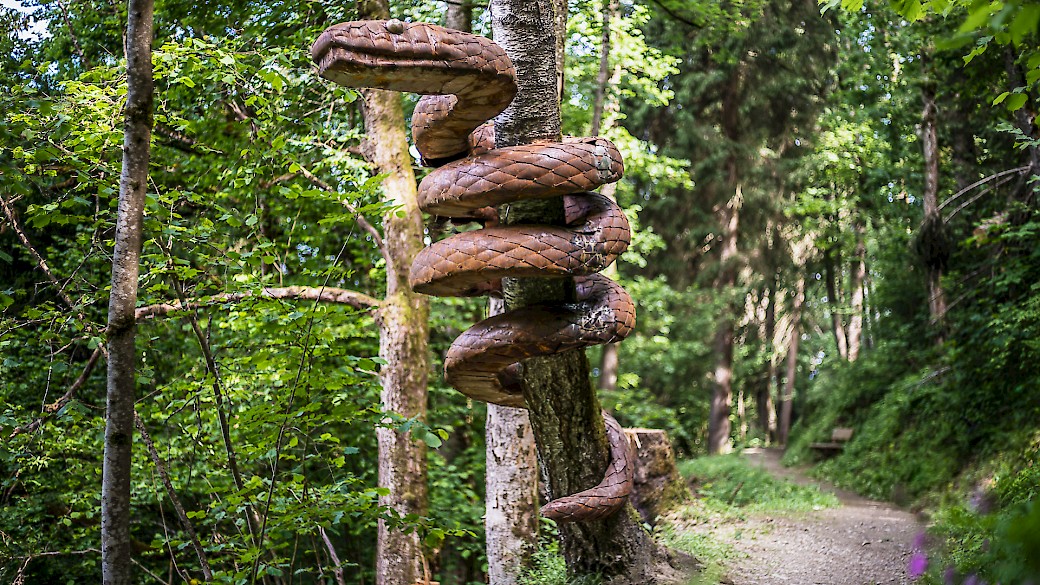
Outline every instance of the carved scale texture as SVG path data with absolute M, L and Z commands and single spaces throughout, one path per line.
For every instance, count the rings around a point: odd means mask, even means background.
M 455 234 L 424 249 L 413 263 L 409 281 L 415 291 L 442 296 L 467 296 L 499 292 L 503 277 L 576 277 L 575 303 L 525 307 L 486 319 L 463 333 L 450 347 L 444 364 L 447 381 L 472 399 L 508 406 L 525 407 L 519 372 L 521 360 L 619 341 L 635 327 L 635 309 L 631 297 L 613 281 L 597 273 L 614 261 L 629 245 L 630 231 L 625 214 L 611 199 L 589 191 L 622 178 L 623 163 L 615 146 L 604 138 L 577 138 L 495 149 L 493 125 L 486 123 L 506 108 L 516 94 L 516 73 L 504 51 L 489 39 L 429 24 L 392 21 L 349 21 L 323 31 L 311 50 L 322 76 L 347 87 L 371 87 L 424 94 L 413 115 L 412 130 L 416 146 L 426 165 L 437 167 L 419 185 L 419 205 L 426 212 L 440 217 L 484 223 L 483 229 Z M 623 506 L 632 490 L 633 460 L 628 441 L 616 420 L 603 412 L 610 448 L 610 461 L 604 479 L 593 488 L 554 500 L 541 509 L 544 515 L 557 521 L 584 521 L 610 516 Z M 494 207 L 522 199 L 564 197 L 567 226 L 523 225 L 500 227 Z

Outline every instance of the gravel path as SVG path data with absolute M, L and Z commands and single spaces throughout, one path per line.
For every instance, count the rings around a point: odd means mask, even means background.
M 746 521 L 723 527 L 714 535 L 733 545 L 740 554 L 729 569 L 727 582 L 736 585 L 866 585 L 908 583 L 906 568 L 913 539 L 924 528 L 913 515 L 886 503 L 872 501 L 808 478 L 798 471 L 779 465 L 781 452 L 771 449 L 748 449 L 743 452 L 754 464 L 775 475 L 803 484 L 813 484 L 836 495 L 843 504 L 839 507 L 805 514 L 774 516 L 751 516 Z

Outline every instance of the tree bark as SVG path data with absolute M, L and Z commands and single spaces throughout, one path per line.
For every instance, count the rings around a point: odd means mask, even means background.
M 939 154 L 938 150 L 936 120 L 935 88 L 927 83 L 922 90 L 923 107 L 921 133 L 923 153 L 925 182 L 923 194 L 924 225 L 932 224 L 937 228 L 943 227 L 938 205 Z M 930 262 L 927 268 L 929 306 L 930 321 L 938 328 L 937 344 L 943 342 L 942 328 L 946 307 L 945 295 L 941 284 L 942 267 Z
M 611 28 L 613 20 L 619 9 L 618 0 L 604 0 L 601 19 L 601 41 L 599 70 L 597 76 L 597 85 L 594 100 L 590 134 L 596 137 L 610 128 L 619 108 L 615 94 L 608 97 L 610 87 L 616 87 L 620 81 L 621 73 L 621 66 L 610 67 L 611 38 Z M 616 389 L 619 369 L 619 342 L 607 344 L 603 347 L 600 364 L 599 389 L 611 391 Z M 616 183 L 610 183 L 599 189 L 602 194 L 616 201 Z M 618 276 L 618 263 L 614 262 L 604 271 L 605 275 L 616 280 Z
M 858 358 L 862 344 L 864 317 L 864 292 L 866 268 L 865 227 L 858 221 L 853 228 L 856 235 L 856 243 L 851 270 L 850 281 L 851 294 L 850 303 L 851 313 L 849 318 L 848 333 L 847 358 L 849 362 L 855 362 Z
M 416 187 L 399 94 L 383 90 L 364 89 L 364 115 L 367 138 L 363 151 L 378 173 L 388 175 L 383 183 L 385 200 L 404 212 L 400 217 L 394 210 L 383 217 L 384 240 L 391 263 L 387 268 L 387 290 L 377 318 L 380 330 L 380 355 L 386 362 L 380 373 L 382 386 L 381 403 L 384 410 L 395 412 L 404 417 L 425 420 L 428 376 L 429 302 L 426 296 L 412 292 L 408 280 L 411 263 L 423 244 L 422 216 L 417 204 Z M 401 515 L 426 515 L 428 506 L 425 444 L 393 429 L 380 427 L 377 431 L 379 484 L 391 493 L 380 497 L 380 503 Z M 419 535 L 396 530 L 380 518 L 377 531 L 376 583 L 380 585 L 411 585 L 423 578 L 423 553 Z M 359 11 L 363 18 L 386 19 L 390 16 L 387 0 L 366 0 L 360 3 Z
M 832 333 L 835 339 L 837 351 L 841 359 L 848 359 L 848 338 L 839 308 L 841 303 L 839 292 L 836 286 L 836 274 L 841 272 L 841 260 L 839 255 L 836 268 L 833 250 L 828 248 L 824 253 L 824 275 L 828 298 L 828 311 L 831 317 Z
M 797 283 L 791 311 L 791 331 L 788 343 L 786 363 L 786 378 L 783 391 L 780 400 L 780 416 L 778 432 L 778 441 L 782 446 L 787 444 L 792 418 L 793 402 L 796 385 L 798 356 L 801 333 L 801 317 L 805 293 L 805 276 L 800 276 Z
M 528 360 L 524 365 L 524 390 L 549 498 L 572 494 L 593 486 L 602 478 L 608 461 L 607 442 L 599 404 L 590 384 L 588 362 L 583 351 L 574 351 L 552 357 Z M 559 140 L 560 128 L 556 48 L 556 16 L 552 0 L 491 0 L 494 37 L 516 65 L 520 92 L 508 109 L 496 119 L 496 146 L 514 145 L 540 139 Z M 628 505 L 624 511 L 606 519 L 584 523 L 560 524 L 561 550 L 571 576 L 597 574 L 607 577 L 618 576 L 633 582 L 653 582 L 650 565 L 653 543 L 635 520 L 635 510 Z M 507 279 L 504 284 L 506 304 L 509 309 L 539 303 L 572 301 L 575 293 L 572 279 Z M 510 223 L 563 223 L 562 201 L 558 199 L 505 205 L 499 214 Z
M 768 348 L 769 353 L 765 369 L 764 382 L 759 388 L 756 397 L 756 411 L 759 428 L 768 442 L 775 440 L 776 430 L 776 414 L 772 394 L 773 381 L 776 377 L 776 354 L 774 341 L 776 326 L 776 289 L 778 285 L 777 272 L 774 267 L 767 293 L 767 304 L 763 328 L 763 342 Z M 774 230 L 774 241 L 776 238 Z
M 726 306 L 722 309 L 713 342 L 713 352 L 715 361 L 712 398 L 709 415 L 708 450 L 710 454 L 728 453 L 731 449 L 730 435 L 731 431 L 730 417 L 732 402 L 734 323 L 733 310 L 728 301 Z M 742 188 L 736 181 L 735 162 L 730 162 L 733 166 L 730 171 L 731 183 L 736 185 L 733 196 L 722 209 L 721 218 L 723 238 L 719 260 L 721 266 L 719 276 L 715 283 L 715 290 L 727 296 L 736 282 L 736 269 L 737 245 L 740 211 L 742 204 Z
M 486 509 L 485 522 L 489 585 L 515 585 L 536 543 L 538 523 L 537 508 L 538 471 L 534 439 L 527 410 L 489 404 L 487 416 L 486 453 Z
M 142 221 L 147 192 L 151 133 L 153 118 L 153 85 L 151 55 L 154 3 L 150 0 L 129 0 L 126 40 L 127 74 L 128 91 L 125 112 L 125 127 L 107 329 L 108 361 L 105 442 L 102 491 L 102 574 L 105 585 L 128 585 L 132 583 L 130 526 L 132 445 L 134 428 L 136 304 L 143 225 Z
M 472 24 L 473 5 L 470 0 L 456 0 L 447 4 L 445 22 L 445 26 L 448 28 L 467 32 L 471 32 Z

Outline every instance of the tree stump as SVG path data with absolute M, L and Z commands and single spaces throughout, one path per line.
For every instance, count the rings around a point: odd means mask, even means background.
M 646 522 L 652 525 L 656 523 L 656 519 L 677 505 L 692 498 L 685 482 L 678 472 L 675 457 L 667 433 L 659 429 L 629 428 L 624 431 L 631 441 L 637 455 L 634 476 L 634 490 L 631 501 Z

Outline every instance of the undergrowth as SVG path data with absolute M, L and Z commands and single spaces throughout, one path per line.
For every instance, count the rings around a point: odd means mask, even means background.
M 684 461 L 679 464 L 680 473 L 690 481 L 698 497 L 704 500 L 706 504 L 725 513 L 801 512 L 836 506 L 840 503 L 834 495 L 821 492 L 817 487 L 799 485 L 787 480 L 775 478 L 764 470 L 750 465 L 744 457 L 738 454 L 705 457 Z

